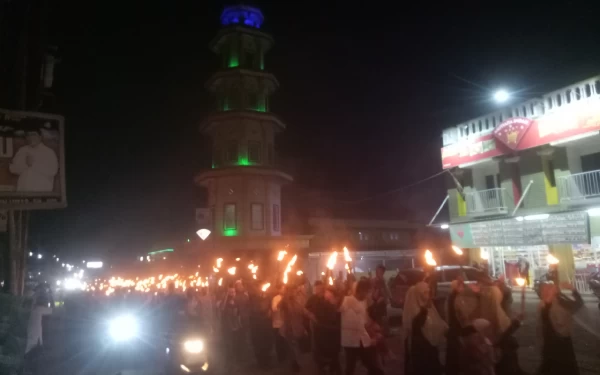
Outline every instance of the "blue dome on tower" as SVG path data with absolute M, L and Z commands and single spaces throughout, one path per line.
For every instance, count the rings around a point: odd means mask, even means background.
M 241 5 L 238 5 L 225 8 L 221 16 L 221 22 L 223 26 L 239 25 L 256 28 L 260 28 L 264 20 L 264 17 L 260 9 L 254 7 Z

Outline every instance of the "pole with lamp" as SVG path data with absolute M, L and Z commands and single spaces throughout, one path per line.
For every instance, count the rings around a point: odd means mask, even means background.
M 432 300 L 434 299 L 437 293 L 437 281 L 435 275 L 435 268 L 437 265 L 437 263 L 433 256 L 432 252 L 428 249 L 425 250 L 425 256 L 426 268 L 425 266 L 427 281 L 430 287 Z
M 549 253 L 546 258 L 548 263 L 548 280 L 553 282 L 554 284 L 558 286 L 560 281 L 559 278 L 558 267 L 559 261 L 554 255 Z

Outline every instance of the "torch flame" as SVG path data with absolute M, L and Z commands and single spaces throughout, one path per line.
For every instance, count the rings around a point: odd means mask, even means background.
M 329 285 L 333 285 L 334 284 L 333 280 L 331 276 L 330 275 L 328 281 Z
M 220 272 L 218 271 L 220 270 L 216 267 L 213 267 L 213 271 L 216 273 Z
M 284 250 L 280 250 L 282 251 L 279 251 L 277 259 L 278 261 L 282 261 L 285 256 L 287 253 L 288 252 Z
M 217 268 L 220 268 L 222 264 L 223 260 L 223 258 L 219 258 L 216 260 L 217 264 Z
M 327 263 L 327 268 L 331 270 L 334 268 L 337 261 L 337 255 L 338 255 L 337 251 L 334 251 L 330 256 Z
M 299 276 L 303 275 L 303 271 L 299 270 L 299 272 L 298 270 L 296 274 Z
M 263 285 L 261 289 L 264 293 L 265 292 L 267 291 L 271 284 L 269 283 L 267 283 Z
M 221 277 L 218 281 L 218 286 L 222 286 L 223 277 L 222 279 Z
M 437 263 L 433 257 L 433 255 L 431 251 L 427 249 L 425 252 L 425 259 L 427 264 L 431 266 L 436 266 L 437 264 Z
M 343 249 L 344 257 L 346 262 L 352 262 L 352 259 L 350 255 L 349 251 L 347 247 L 344 247 Z
M 525 281 L 527 281 L 523 278 L 516 278 L 515 280 L 518 286 L 523 287 L 525 285 Z
M 228 273 L 231 275 L 235 275 L 236 273 L 236 267 L 232 267 L 228 269 Z
M 288 283 L 288 273 L 286 273 L 288 272 L 284 273 L 283 279 L 283 283 L 286 284 Z
M 556 257 L 551 254 L 548 254 L 547 256 L 547 260 L 548 264 L 553 265 L 555 265 L 559 263 L 559 261 Z
M 452 244 L 452 248 L 457 255 L 463 255 L 463 250 L 457 246 L 453 245 Z
M 240 258 L 236 258 L 235 261 L 240 261 Z

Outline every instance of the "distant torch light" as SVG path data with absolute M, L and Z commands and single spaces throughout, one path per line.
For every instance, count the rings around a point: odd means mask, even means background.
M 288 252 L 284 250 L 280 250 L 282 251 L 279 251 L 277 259 L 278 261 L 282 261 L 287 253 Z
M 236 267 L 232 267 L 227 270 L 230 275 L 235 275 L 236 273 Z
M 344 257 L 346 262 L 352 262 L 352 259 L 350 255 L 349 251 L 347 247 L 344 247 L 343 249 Z
M 99 261 L 94 261 L 90 262 L 87 262 L 87 268 L 94 269 L 98 269 L 103 267 L 103 262 Z
M 454 252 L 458 255 L 463 255 L 463 250 L 457 246 L 453 245 L 452 244 L 452 248 Z
M 296 274 L 299 276 L 303 275 L 303 271 L 299 270 L 299 272 L 298 270 Z
M 555 265 L 559 263 L 559 259 L 554 256 L 555 255 L 549 254 L 547 256 L 547 261 L 549 265 Z

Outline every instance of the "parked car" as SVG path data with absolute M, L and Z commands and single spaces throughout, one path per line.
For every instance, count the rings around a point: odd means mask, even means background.
M 456 279 L 462 273 L 466 284 L 474 283 L 481 278 L 484 272 L 476 268 L 468 266 L 448 265 L 444 266 L 437 266 L 434 271 L 436 275 L 437 285 L 437 289 L 436 300 L 440 300 L 444 301 L 449 295 L 451 291 L 451 282 Z M 403 308 L 406 295 L 409 288 L 425 278 L 425 273 L 423 269 L 419 268 L 408 269 L 400 270 L 396 276 L 390 280 L 389 288 L 390 286 L 391 299 L 390 303 L 393 308 Z
M 600 298 L 600 272 L 595 272 L 590 275 L 588 282 L 590 288 L 594 294 L 599 300 Z M 598 305 L 598 306 L 600 310 L 600 301 Z

